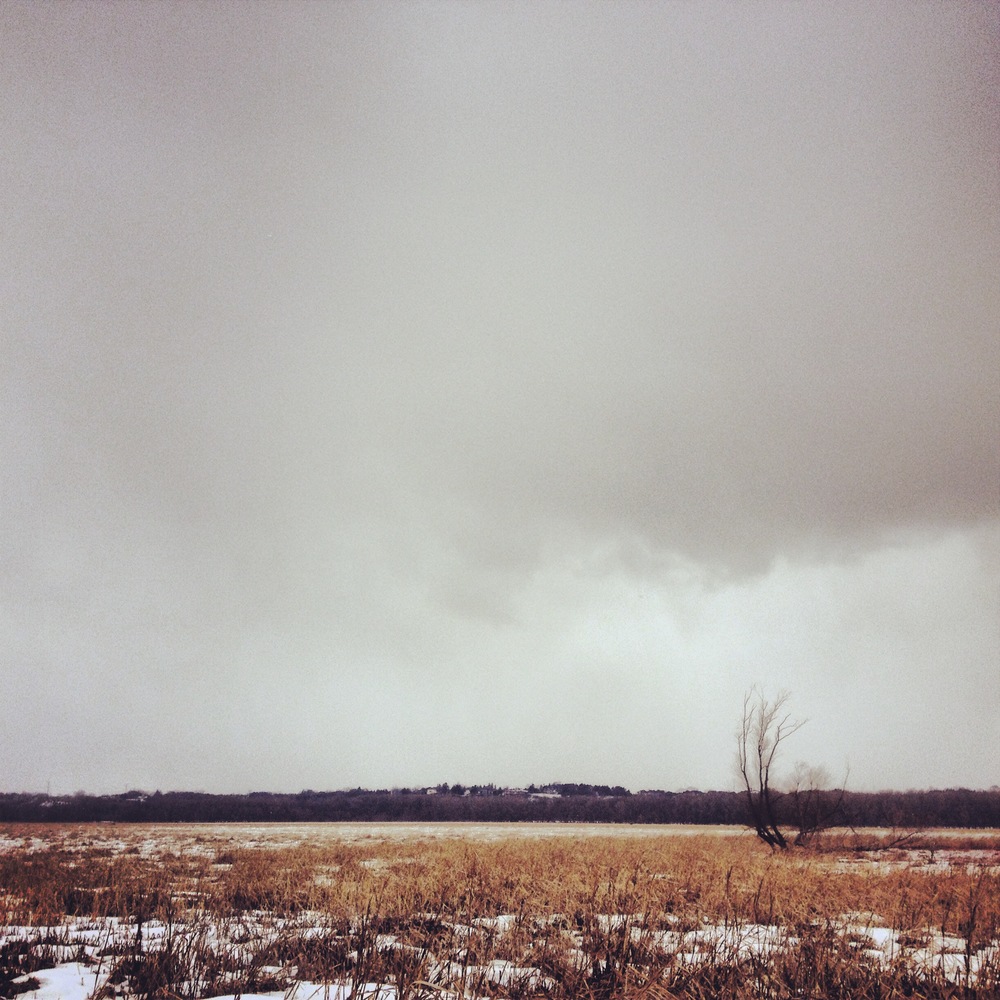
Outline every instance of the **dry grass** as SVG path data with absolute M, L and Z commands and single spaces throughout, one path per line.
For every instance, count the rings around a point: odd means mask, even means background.
M 816 849 L 776 855 L 750 837 L 633 836 L 521 838 L 490 842 L 460 838 L 238 846 L 231 827 L 223 833 L 172 838 L 163 828 L 117 828 L 110 843 L 107 829 L 68 827 L 0 830 L 0 993 L 12 995 L 12 977 L 73 956 L 93 963 L 100 996 L 183 997 L 280 990 L 299 979 L 319 983 L 391 983 L 399 996 L 549 996 L 554 998 L 785 997 L 1000 997 L 997 939 L 1000 922 L 1000 885 L 994 842 L 956 838 L 902 849 L 827 839 Z M 876 947 L 890 933 L 891 946 Z

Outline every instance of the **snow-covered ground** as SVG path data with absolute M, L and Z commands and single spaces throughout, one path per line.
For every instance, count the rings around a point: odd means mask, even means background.
M 187 953 L 177 942 L 197 938 L 197 947 L 232 956 L 241 952 L 248 963 L 280 935 L 298 935 L 302 939 L 331 935 L 321 915 L 308 913 L 278 921 L 262 913 L 234 925 L 166 926 L 154 920 L 143 925 L 140 939 L 135 924 L 111 918 L 100 920 L 70 920 L 48 927 L 6 927 L 0 935 L 0 948 L 16 941 L 28 943 L 28 950 L 47 958 L 51 965 L 14 981 L 23 1000 L 87 1000 L 130 995 L 117 974 L 123 955 L 152 954 L 169 946 L 181 954 Z M 609 939 L 627 937 L 632 944 L 677 964 L 690 965 L 765 959 L 800 943 L 793 933 L 776 925 L 747 923 L 714 924 L 706 922 L 696 928 L 649 928 L 631 914 L 607 914 L 596 917 L 595 928 Z M 865 962 L 884 967 L 896 962 L 926 973 L 937 973 L 953 983 L 975 982 L 984 966 L 996 969 L 1000 953 L 996 940 L 967 952 L 965 939 L 928 931 L 916 937 L 887 928 L 872 914 L 845 914 L 836 930 L 844 945 Z M 456 997 L 478 984 L 471 994 L 492 995 L 515 984 L 545 990 L 552 982 L 540 969 L 505 958 L 493 958 L 484 963 L 464 960 L 461 952 L 439 958 L 390 934 L 377 935 L 374 949 L 386 954 L 396 951 L 421 952 L 425 973 L 436 995 Z M 319 983 L 298 979 L 294 967 L 258 966 L 256 975 L 281 986 L 260 994 L 249 992 L 214 995 L 273 1000 L 395 1000 L 396 990 L 392 983 L 369 983 L 344 980 Z M 498 953 L 503 953 L 503 939 L 517 932 L 521 918 L 514 913 L 452 926 L 455 941 L 487 929 L 492 936 Z M 582 933 L 574 932 L 568 955 L 581 971 L 591 966 L 596 957 Z M 199 990 L 196 981 L 183 984 L 185 995 L 212 996 Z
M 281 848 L 332 843 L 348 844 L 459 839 L 490 842 L 510 839 L 693 836 L 754 836 L 748 829 L 732 825 L 548 823 L 410 823 L 333 823 L 276 823 L 132 824 L 95 823 L 72 826 L 34 827 L 21 834 L 0 831 L 0 852 L 12 850 L 35 851 L 57 846 L 71 850 L 101 849 L 116 853 L 134 851 L 142 856 L 155 856 L 168 849 L 179 854 L 209 854 L 221 846 Z
M 33 973 L 29 979 L 38 983 L 38 987 L 18 995 L 29 1000 L 87 1000 L 99 992 L 103 984 L 90 966 L 75 962 Z M 396 1000 L 396 992 L 394 988 L 378 984 L 320 984 L 300 982 L 292 985 L 288 990 L 258 994 L 246 993 L 225 995 L 221 1000 Z M 14 982 L 22 984 L 28 981 L 28 976 Z

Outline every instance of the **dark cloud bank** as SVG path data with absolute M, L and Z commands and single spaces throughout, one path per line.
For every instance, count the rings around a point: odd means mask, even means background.
M 594 5 L 8 4 L 0 11 L 3 87 L 3 283 L 2 691 L 17 720 L 1 735 L 6 787 L 334 787 L 356 784 L 576 780 L 651 786 L 728 785 L 733 718 L 748 683 L 792 688 L 809 723 L 800 752 L 850 766 L 865 786 L 999 783 L 1000 701 L 1000 129 L 1000 20 L 992 5 Z

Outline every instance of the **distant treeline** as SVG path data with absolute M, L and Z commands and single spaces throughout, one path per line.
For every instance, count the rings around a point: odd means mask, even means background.
M 634 793 L 617 786 L 565 784 L 515 789 L 480 786 L 443 785 L 422 789 L 367 790 L 359 788 L 345 791 L 285 793 L 211 794 L 196 792 L 127 792 L 116 795 L 87 795 L 0 794 L 0 822 L 394 822 L 578 822 L 656 824 L 744 824 L 746 800 L 741 793 L 726 791 L 643 791 Z M 836 825 L 898 827 L 1000 827 L 1000 787 L 986 791 L 959 789 L 844 794 Z

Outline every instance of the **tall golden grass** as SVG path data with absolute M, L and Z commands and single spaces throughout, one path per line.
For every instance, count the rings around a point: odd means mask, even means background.
M 7 828 L 0 872 L 0 994 L 12 995 L 14 975 L 31 972 L 74 946 L 70 919 L 110 928 L 101 953 L 86 960 L 107 964 L 102 997 L 121 991 L 162 1000 L 286 988 L 293 981 L 391 984 L 401 998 L 448 995 L 573 998 L 756 997 L 1000 997 L 996 940 L 1000 931 L 1000 869 L 983 852 L 996 851 L 1000 842 L 954 838 L 902 852 L 875 843 L 825 838 L 812 850 L 775 854 L 751 837 L 706 836 L 529 838 L 489 841 L 453 838 L 245 847 L 233 842 L 232 832 L 177 843 L 161 830 L 118 828 L 119 844 L 107 847 L 107 830 L 45 828 L 43 844 L 30 845 L 38 830 Z M 869 932 L 885 928 L 901 943 L 897 954 L 874 955 Z M 947 974 L 947 961 L 915 963 L 912 952 L 947 948 L 961 974 Z M 743 948 L 770 929 L 780 936 L 780 948 Z M 958 864 L 941 864 L 955 850 L 968 852 Z

